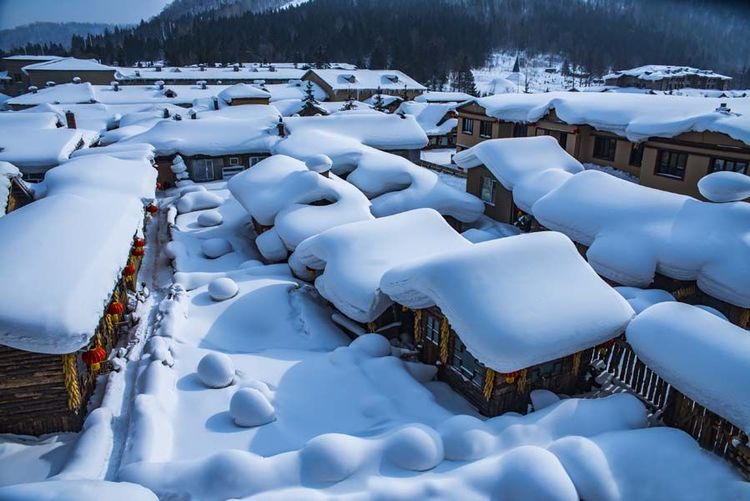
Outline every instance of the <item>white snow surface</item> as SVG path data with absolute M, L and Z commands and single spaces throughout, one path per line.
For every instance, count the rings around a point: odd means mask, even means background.
M 15 164 L 23 173 L 42 172 L 67 160 L 76 149 L 90 143 L 92 138 L 86 135 L 93 133 L 78 129 L 56 128 L 31 129 L 17 128 L 10 123 L 6 125 L 0 125 L 0 161 L 5 161 Z
M 750 390 L 745 383 L 750 373 L 750 338 L 747 331 L 701 308 L 677 302 L 667 302 L 652 306 L 641 313 L 628 326 L 626 336 L 633 349 L 646 365 L 685 395 L 733 423 L 747 433 L 750 429 Z
M 455 129 L 458 123 L 458 119 L 453 116 L 446 117 L 446 115 L 454 112 L 456 107 L 455 103 L 438 103 L 407 101 L 401 104 L 395 113 L 403 113 L 414 116 L 419 124 L 428 136 L 439 136 L 448 134 Z
M 698 182 L 698 188 L 700 193 L 708 200 L 718 203 L 740 201 L 750 198 L 750 176 L 739 172 L 724 171 L 715 172 L 701 178 Z
M 507 373 L 566 356 L 597 345 L 622 333 L 635 312 L 626 301 L 600 278 L 579 254 L 571 241 L 561 233 L 540 232 L 492 240 L 410 262 L 387 271 L 381 280 L 380 289 L 397 302 L 417 310 L 437 304 L 468 349 L 478 360 L 498 372 Z
M 438 213 L 430 209 L 419 209 L 377 219 L 339 226 L 309 238 L 297 246 L 289 261 L 291 267 L 299 276 L 310 279 L 308 269 L 324 270 L 315 280 L 315 285 L 319 292 L 349 318 L 365 323 L 376 320 L 392 303 L 391 299 L 380 290 L 380 281 L 385 272 L 398 265 L 414 259 L 432 256 L 446 251 L 468 247 L 470 243 L 453 230 Z

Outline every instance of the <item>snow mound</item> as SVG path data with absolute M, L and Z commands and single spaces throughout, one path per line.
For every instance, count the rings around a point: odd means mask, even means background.
M 53 480 L 41 482 L 22 484 L 0 487 L 0 499 L 7 501 L 98 501 L 103 499 L 112 500 L 145 501 L 157 501 L 157 496 L 146 488 L 134 483 L 122 482 L 113 482 L 97 480 L 79 479 L 75 480 Z
M 628 341 L 645 364 L 682 393 L 743 429 L 746 433 L 750 431 L 750 387 L 746 384 L 750 368 L 750 338 L 747 331 L 700 308 L 678 302 L 669 302 L 655 305 L 638 315 L 629 325 L 626 334 Z
M 331 159 L 326 155 L 321 154 L 317 154 L 310 157 L 306 160 L 305 164 L 308 169 L 315 172 L 322 173 L 330 171 L 333 163 Z
M 222 224 L 223 220 L 223 216 L 219 211 L 215 210 L 210 210 L 200 214 L 197 219 L 198 226 L 207 227 L 211 227 L 216 226 Z
M 635 287 L 631 287 L 619 286 L 614 289 L 625 298 L 637 314 L 654 305 L 659 303 L 675 301 L 674 296 L 668 292 L 660 289 L 643 289 Z
M 173 260 L 186 252 L 185 246 L 182 242 L 174 241 L 170 241 L 165 245 L 164 250 L 165 255 L 170 259 Z
M 554 393 L 548 390 L 542 389 L 538 389 L 530 392 L 530 397 L 533 408 L 537 411 L 545 408 L 555 403 L 560 401 L 560 398 Z
M 234 393 L 230 402 L 230 414 L 236 425 L 243 427 L 254 427 L 263 425 L 271 422 L 276 419 L 274 408 L 263 393 L 257 389 L 253 388 L 241 388 Z
M 231 243 L 224 238 L 213 238 L 202 241 L 201 250 L 205 256 L 211 259 L 215 259 L 229 253 L 233 250 Z
M 220 352 L 213 352 L 204 356 L 200 361 L 197 368 L 197 373 L 200 380 L 209 388 L 223 388 L 233 383 L 235 373 L 234 364 L 229 356 Z
M 309 441 L 300 452 L 301 469 L 304 475 L 309 475 L 315 482 L 339 482 L 347 478 L 359 469 L 364 459 L 365 450 L 362 445 L 362 439 L 348 435 L 338 434 L 324 434 L 316 437 Z
M 700 193 L 707 199 L 713 202 L 728 202 L 741 201 L 750 198 L 750 176 L 739 172 L 724 171 L 715 172 L 701 178 L 698 182 L 698 188 Z
M 512 450 L 502 457 L 502 465 L 497 474 L 496 482 L 502 487 L 502 491 L 497 498 L 509 501 L 516 500 L 555 501 L 579 501 L 579 496 L 574 485 L 563 466 L 554 454 L 540 447 L 528 446 L 522 446 Z
M 394 465 L 402 469 L 414 471 L 425 471 L 436 467 L 444 458 L 444 453 L 442 439 L 436 431 L 426 426 L 414 424 L 404 427 L 388 437 L 384 454 L 385 458 Z
M 470 352 L 485 365 L 501 373 L 507 373 L 566 356 L 597 345 L 621 333 L 635 313 L 627 302 L 595 273 L 566 236 L 553 232 L 539 232 L 489 241 L 415 260 L 391 269 L 383 275 L 380 288 L 396 302 L 413 309 L 422 309 L 437 305 Z
M 443 422 L 438 429 L 443 441 L 446 459 L 454 461 L 473 461 L 485 457 L 491 453 L 496 439 L 484 422 L 475 417 L 466 415 L 456 415 Z
M 209 283 L 208 292 L 211 298 L 215 301 L 223 301 L 231 298 L 237 295 L 239 291 L 239 288 L 237 284 L 233 279 L 226 277 L 221 277 L 213 280 Z
M 391 345 L 387 338 L 379 334 L 364 334 L 355 339 L 349 346 L 350 349 L 357 350 L 372 358 L 383 357 L 391 355 Z
M 210 209 L 214 209 L 220 206 L 223 202 L 222 198 L 215 194 L 207 191 L 200 190 L 198 191 L 192 191 L 183 194 L 177 202 L 176 206 L 179 214 L 182 214 L 199 210 Z

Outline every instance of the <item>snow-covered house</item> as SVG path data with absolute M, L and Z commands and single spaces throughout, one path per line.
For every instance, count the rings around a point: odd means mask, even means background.
M 226 103 L 231 106 L 242 105 L 256 105 L 254 104 L 268 105 L 272 94 L 262 88 L 242 83 L 237 83 L 222 90 L 217 97 Z
M 300 79 L 305 80 L 310 80 L 324 90 L 329 101 L 344 101 L 348 99 L 363 100 L 372 96 L 379 91 L 383 94 L 400 96 L 403 100 L 410 100 L 425 91 L 425 87 L 404 73 L 396 70 L 346 69 L 310 69 Z
M 456 141 L 456 129 L 458 122 L 455 103 L 405 101 L 395 111 L 396 114 L 401 113 L 408 115 L 413 115 L 428 137 L 429 141 L 427 148 L 450 148 L 455 147 Z
M 750 370 L 750 339 L 748 332 L 699 307 L 673 302 L 665 302 L 648 308 L 637 316 L 627 328 L 626 337 L 642 367 L 638 368 L 637 385 L 631 387 L 647 402 L 660 398 L 663 423 L 683 430 L 694 437 L 701 446 L 731 461 L 746 477 L 750 477 L 750 443 L 748 437 L 750 430 L 750 396 L 747 381 Z M 620 360 L 616 352 L 612 357 Z
M 261 66 L 255 64 L 223 66 L 198 65 L 183 67 L 166 67 L 160 64 L 155 64 L 147 67 L 117 67 L 116 79 L 124 85 L 152 85 L 159 80 L 168 85 L 181 84 L 196 84 L 201 81 L 205 81 L 210 85 L 265 82 L 267 84 L 285 84 L 292 80 L 299 80 L 306 71 L 292 66 L 273 65 Z
M 729 170 L 749 174 L 750 158 L 750 98 L 727 99 L 632 93 L 553 92 L 536 94 L 505 94 L 476 99 L 458 107 L 457 150 L 466 149 L 488 139 L 548 135 L 554 137 L 566 151 L 583 163 L 612 167 L 638 179 L 643 185 L 677 193 L 700 197 L 696 184 L 704 176 L 713 172 Z
M 25 91 L 29 85 L 27 75 L 23 72 L 22 68 L 28 65 L 55 60 L 60 58 L 60 56 L 48 55 L 30 55 L 18 54 L 4 57 L 2 60 L 3 65 L 7 73 L 8 81 L 5 82 L 4 90 L 8 95 L 13 96 Z
M 370 201 L 354 186 L 330 172 L 331 160 L 323 155 L 313 157 L 304 162 L 282 155 L 274 155 L 231 179 L 227 187 L 248 213 L 258 235 L 255 242 L 263 257 L 270 262 L 282 261 L 306 238 L 342 224 L 373 219 L 370 209 Z
M 114 80 L 116 68 L 102 64 L 93 59 L 80 59 L 72 57 L 64 57 L 23 66 L 22 71 L 28 79 L 29 84 L 40 88 L 45 86 L 47 82 L 64 83 L 75 80 L 95 84 L 105 85 Z
M 444 103 L 457 104 L 475 99 L 475 97 L 469 94 L 462 92 L 453 92 L 429 91 L 415 97 L 413 101 L 428 103 Z
M 230 107 L 217 111 L 182 116 L 177 120 L 177 115 L 158 120 L 148 130 L 122 139 L 121 144 L 149 143 L 155 147 L 160 174 L 160 182 L 167 185 L 173 182 L 171 167 L 176 154 L 181 156 L 187 166 L 190 180 L 202 182 L 228 178 L 254 165 L 269 155 L 272 144 L 279 139 L 280 117 L 278 110 L 273 105 L 256 105 L 240 107 Z
M 686 88 L 701 89 L 727 90 L 732 79 L 731 77 L 719 74 L 713 71 L 683 66 L 659 65 L 647 65 L 626 70 L 618 70 L 604 76 L 605 84 L 609 86 L 641 88 L 664 91 L 668 91 Z
M 506 223 L 514 217 L 513 211 L 519 211 L 523 217 L 535 220 L 531 225 L 562 232 L 575 241 L 594 269 L 602 276 L 616 284 L 638 287 L 652 286 L 669 291 L 681 300 L 713 306 L 741 327 L 750 327 L 750 268 L 747 264 L 750 259 L 750 204 L 737 200 L 747 196 L 749 183 L 735 183 L 740 189 L 733 196 L 722 197 L 734 191 L 721 174 L 730 174 L 734 181 L 747 181 L 745 176 L 733 173 L 717 173 L 703 179 L 703 190 L 706 195 L 722 202 L 705 202 L 689 197 L 642 186 L 596 170 L 581 171 L 581 166 L 559 150 L 545 162 L 540 150 L 538 163 L 527 164 L 525 160 L 534 158 L 532 145 L 547 143 L 556 146 L 550 138 L 526 138 L 488 141 L 456 155 L 454 160 L 462 167 L 488 169 L 493 178 L 482 180 L 488 194 L 499 189 L 493 182 L 496 178 L 501 183 L 500 198 L 492 198 L 506 210 L 489 214 Z
M 153 199 L 156 174 L 149 156 L 127 159 L 101 155 L 86 155 L 79 159 L 71 160 L 50 172 L 39 189 L 40 199 L 0 218 L 0 240 L 14 244 L 0 246 L 0 369 L 0 432 L 34 435 L 60 431 L 77 431 L 81 427 L 89 398 L 94 390 L 97 375 L 127 324 L 129 308 L 128 292 L 135 289 L 136 276 L 144 251 L 141 229 L 144 222 L 144 204 Z
M 597 354 L 596 348 L 621 334 L 635 313 L 627 301 L 601 279 L 579 254 L 574 244 L 564 235 L 554 232 L 539 232 L 473 244 L 433 255 L 414 259 L 387 271 L 381 279 L 380 290 L 396 302 L 414 311 L 413 336 L 423 362 L 438 365 L 438 377 L 460 392 L 484 414 L 492 416 L 509 411 L 527 412 L 530 390 L 547 389 L 557 393 L 570 394 L 584 392 L 590 383 L 586 373 Z
M 431 209 L 417 209 L 389 216 L 338 226 L 308 238 L 298 245 L 288 261 L 297 276 L 307 280 L 315 279 L 315 285 L 320 294 L 334 305 L 350 322 L 334 316 L 334 320 L 356 333 L 365 332 L 363 327 L 351 327 L 351 321 L 366 325 L 366 331 L 388 335 L 394 328 L 397 335 L 412 323 L 411 315 L 404 311 L 380 290 L 380 282 L 384 273 L 394 267 L 414 259 L 432 256 L 451 250 L 465 248 L 472 245 L 445 222 L 439 213 Z
M 0 161 L 0 217 L 12 211 L 16 208 L 16 202 L 13 193 L 13 187 L 14 180 L 21 176 L 20 171 L 13 164 L 4 161 Z

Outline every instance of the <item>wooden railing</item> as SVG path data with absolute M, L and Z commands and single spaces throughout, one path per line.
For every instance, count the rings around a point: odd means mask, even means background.
M 420 159 L 417 163 L 421 166 L 431 170 L 448 174 L 453 175 L 457 177 L 466 178 L 467 174 L 466 172 L 437 164 Z

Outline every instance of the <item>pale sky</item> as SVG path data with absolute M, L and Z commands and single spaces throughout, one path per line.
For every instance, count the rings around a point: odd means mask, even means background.
M 121 24 L 136 23 L 142 19 L 147 19 L 159 12 L 171 0 L 0 0 L 0 29 L 8 28 L 37 21 L 66 22 L 64 21 L 96 22 Z

